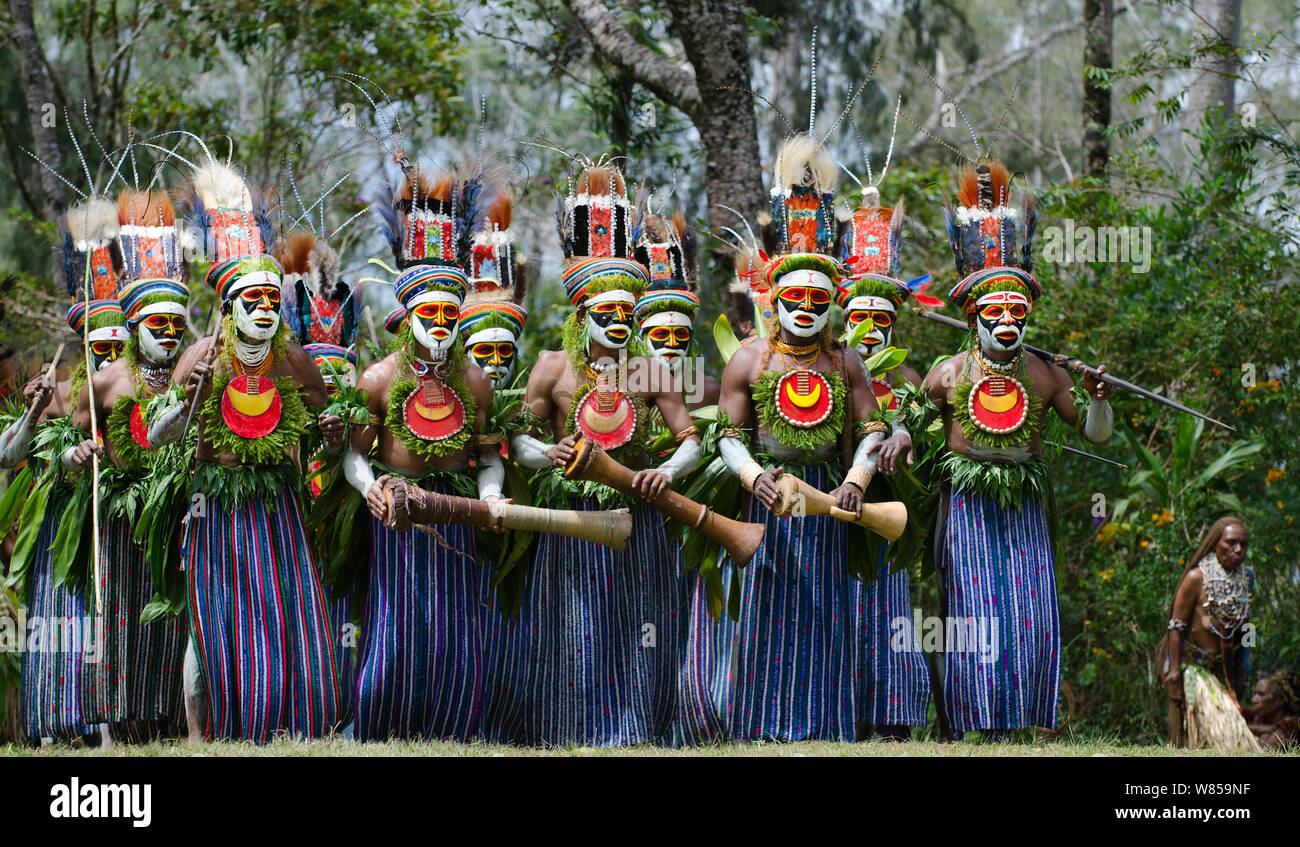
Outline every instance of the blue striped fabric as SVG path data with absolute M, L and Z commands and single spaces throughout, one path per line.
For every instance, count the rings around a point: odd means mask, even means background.
M 493 625 L 492 667 L 489 686 L 491 697 L 484 734 L 489 740 L 530 745 L 614 746 L 669 741 L 676 708 L 676 683 L 684 616 L 679 546 L 668 541 L 660 514 L 646 505 L 632 505 L 634 529 L 627 551 L 621 553 L 590 542 L 549 534 L 538 535 L 520 612 L 510 620 L 497 619 Z M 596 509 L 596 502 L 578 500 L 572 508 Z
M 996 647 L 987 653 L 977 648 L 955 653 L 953 643 L 945 646 L 944 698 L 949 719 L 954 730 L 1005 729 L 1033 726 L 1056 727 L 1061 648 L 1053 554 L 1047 518 L 1042 504 L 1027 495 L 1020 510 L 1003 509 L 987 496 L 954 491 L 950 494 L 939 564 L 945 568 L 948 620 L 983 622 L 991 640 L 993 619 L 997 621 Z
M 874 581 L 867 585 L 854 579 L 854 605 L 858 620 L 859 649 L 857 687 L 861 722 L 881 727 L 922 726 L 927 724 L 931 690 L 929 673 L 924 654 L 908 639 L 902 651 L 891 649 L 891 638 L 904 629 L 893 625 L 899 617 L 907 621 L 906 632 L 911 633 L 912 609 L 910 595 L 910 578 L 906 568 L 891 574 L 892 562 L 882 564 Z M 882 556 L 886 545 L 881 544 Z
M 679 679 L 679 701 L 675 746 L 689 746 L 730 740 L 735 687 L 733 662 L 737 624 L 727 614 L 734 564 L 724 552 L 718 561 L 724 593 L 723 613 L 717 621 L 709 615 L 707 591 L 696 570 L 690 571 L 691 589 L 686 641 Z
M 90 697 L 95 707 L 82 706 L 110 724 L 132 724 L 111 727 L 119 738 L 143 728 L 142 722 L 159 722 L 161 728 L 177 735 L 185 725 L 182 685 L 183 658 L 189 630 L 187 618 L 167 616 L 142 624 L 139 616 L 155 592 L 150 567 L 142 547 L 134 543 L 131 524 L 123 517 L 108 517 L 109 501 L 101 500 L 100 537 L 101 544 L 100 597 L 103 606 L 94 617 L 97 633 L 103 640 L 103 654 L 99 663 L 87 663 L 84 696 Z
M 766 522 L 766 539 L 742 574 L 740 612 L 736 646 L 736 685 L 732 737 L 744 739 L 853 741 L 857 714 L 853 662 L 855 650 L 851 577 L 845 567 L 845 524 L 830 517 L 777 518 L 755 498 L 751 498 L 749 520 Z M 825 492 L 836 487 L 825 467 L 807 466 L 803 479 Z
M 340 595 L 336 589 L 322 583 L 322 589 L 333 633 L 337 683 L 340 703 L 339 724 L 344 727 L 353 720 L 357 669 L 358 629 L 351 621 L 355 597 L 350 593 Z
M 185 539 L 190 611 L 198 656 L 208 684 L 211 732 L 217 739 L 234 739 L 265 743 L 279 731 L 298 737 L 322 737 L 336 727 L 339 711 L 331 631 L 325 602 L 304 531 L 299 503 L 291 491 L 280 489 L 269 504 L 256 495 L 234 509 L 226 506 L 215 496 L 208 497 L 205 513 L 191 518 Z
M 363 612 L 355 704 L 357 740 L 382 741 L 394 737 L 471 740 L 477 730 L 482 708 L 486 608 L 480 595 L 483 568 L 475 561 L 476 551 L 472 527 L 442 524 L 436 527 L 450 550 L 435 537 L 419 531 L 395 533 L 371 517 L 372 538 L 369 583 Z
M 51 491 L 42 520 L 25 598 L 29 634 L 39 632 L 38 643 L 28 642 L 22 658 L 21 675 L 22 728 L 29 739 L 51 738 L 69 740 L 82 734 L 87 725 L 99 722 L 96 716 L 82 712 L 82 693 L 83 659 L 92 659 L 93 633 L 84 631 L 90 626 L 82 595 L 56 583 L 49 548 L 56 535 L 69 491 L 66 487 L 57 486 Z M 58 621 L 58 630 L 48 625 Z

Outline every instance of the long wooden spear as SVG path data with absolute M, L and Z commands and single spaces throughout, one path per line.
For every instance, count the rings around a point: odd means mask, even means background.
M 1044 360 L 1079 375 L 1090 375 L 1102 382 L 1108 383 L 1140 396 L 1201 419 L 1232 432 L 1237 432 L 1236 428 L 1154 392 L 1115 376 L 1108 372 L 1103 374 L 1076 358 L 1058 353 L 1054 353 L 1026 344 L 1023 348 Z M 916 313 L 938 323 L 965 331 L 969 331 L 969 327 L 962 321 L 925 309 L 914 309 Z

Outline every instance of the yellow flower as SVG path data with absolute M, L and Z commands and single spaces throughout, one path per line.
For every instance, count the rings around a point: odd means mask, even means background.
M 1145 548 L 1149 545 L 1150 541 L 1145 539 L 1141 541 L 1141 547 Z
M 1111 568 L 1098 573 L 1100 579 L 1104 581 L 1108 580 L 1114 576 L 1115 572 L 1114 568 Z
M 1266 484 L 1271 485 L 1285 477 L 1285 469 L 1272 468 L 1268 470 L 1266 477 Z

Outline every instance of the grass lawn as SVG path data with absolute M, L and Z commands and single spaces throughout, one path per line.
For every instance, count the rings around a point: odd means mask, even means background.
M 678 750 L 652 746 L 612 749 L 575 747 L 539 749 L 477 743 L 433 742 L 398 742 L 363 744 L 339 738 L 312 742 L 280 740 L 263 747 L 234 743 L 208 743 L 193 746 L 181 741 L 156 742 L 138 746 L 119 746 L 112 749 L 74 749 L 64 745 L 42 748 L 0 747 L 0 756 L 434 756 L 606 756 L 655 757 L 741 756 L 790 757 L 823 756 L 878 757 L 889 756 L 919 757 L 924 756 L 983 757 L 1030 756 L 1110 757 L 1219 756 L 1213 751 L 1176 750 L 1163 746 L 1139 746 L 1108 741 L 1029 740 L 1023 743 L 985 743 L 974 741 L 946 744 L 931 741 L 844 743 L 819 742 L 734 744 Z

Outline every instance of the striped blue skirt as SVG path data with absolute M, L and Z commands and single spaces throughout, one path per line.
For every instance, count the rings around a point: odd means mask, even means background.
M 616 746 L 670 741 L 676 706 L 676 682 L 684 624 L 684 595 L 680 546 L 666 537 L 662 516 L 646 505 L 633 505 L 634 532 L 626 552 L 550 533 L 537 536 L 521 609 L 513 618 L 493 621 L 491 701 L 484 733 L 489 740 L 530 745 Z M 578 501 L 572 509 L 596 509 L 595 501 Z
M 357 665 L 358 639 L 359 627 L 351 621 L 354 602 L 353 593 L 340 594 L 338 590 L 322 583 L 322 589 L 328 611 L 333 634 L 337 684 L 340 702 L 339 724 L 345 726 L 353 720 Z
M 894 637 L 912 633 L 912 615 L 909 575 L 906 568 L 890 574 L 891 562 L 882 564 L 874 581 L 867 585 L 854 579 L 854 603 L 858 624 L 858 675 L 856 681 L 861 722 L 881 727 L 922 726 L 927 725 L 931 691 L 928 666 L 919 645 L 910 638 Z
M 766 537 L 748 566 L 742 570 L 739 622 L 712 620 L 704 607 L 704 585 L 697 583 L 682 678 L 680 739 L 685 743 L 717 739 L 725 733 L 738 740 L 854 740 L 857 709 L 854 660 L 857 654 L 852 581 L 845 564 L 845 524 L 828 517 L 778 518 L 755 498 L 750 498 L 748 520 L 766 524 Z M 826 492 L 836 485 L 825 468 L 807 467 L 803 479 Z
M 734 707 L 735 673 L 734 661 L 737 624 L 727 614 L 734 564 L 724 551 L 718 561 L 724 596 L 722 616 L 715 620 L 709 614 L 707 590 L 696 568 L 688 572 L 690 591 L 686 643 L 678 681 L 679 693 L 675 746 L 692 746 L 729 740 L 731 736 L 731 720 Z
M 267 500 L 255 495 L 233 509 L 210 495 L 202 513 L 192 516 L 187 529 L 185 559 L 188 578 L 190 613 L 198 657 L 205 674 L 210 701 L 211 733 L 217 738 L 267 743 L 276 732 L 298 737 L 321 737 L 336 728 L 340 710 L 329 615 L 304 530 L 298 499 L 283 487 Z
M 415 529 L 400 534 L 390 530 L 371 517 L 372 538 L 368 589 L 363 611 L 355 699 L 355 738 L 364 741 L 382 741 L 391 738 L 471 739 L 476 733 L 482 709 L 486 607 L 480 593 L 483 569 L 475 560 L 476 551 L 472 527 L 453 525 L 436 526 L 443 540 Z
M 128 735 L 142 723 L 158 723 L 160 729 L 177 732 L 186 725 L 182 687 L 184 650 L 190 633 L 187 618 L 169 615 L 142 624 L 141 613 L 155 592 L 151 571 L 143 548 L 134 542 L 131 524 L 124 518 L 101 515 L 100 532 L 101 554 L 99 597 L 102 605 L 94 617 L 97 634 L 102 639 L 103 651 L 100 662 L 86 665 L 87 677 L 83 691 L 95 704 L 84 708 L 108 723 L 137 725 L 114 727 L 119 733 L 126 729 Z
M 23 730 L 29 739 L 36 740 L 45 737 L 66 740 L 82 735 L 87 725 L 102 722 L 95 714 L 82 712 L 84 666 L 96 660 L 95 630 L 81 593 L 56 584 L 49 546 L 53 543 L 66 502 L 67 489 L 55 488 L 50 494 L 33 556 L 27 594 L 27 639 L 21 665 L 21 701 Z
M 1027 495 L 1020 510 L 1002 508 L 989 496 L 953 491 L 949 496 L 940 557 L 947 593 L 948 638 L 945 644 L 944 702 L 953 730 L 1006 729 L 1035 726 L 1056 727 L 1061 647 L 1052 544 L 1046 513 L 1041 503 Z

